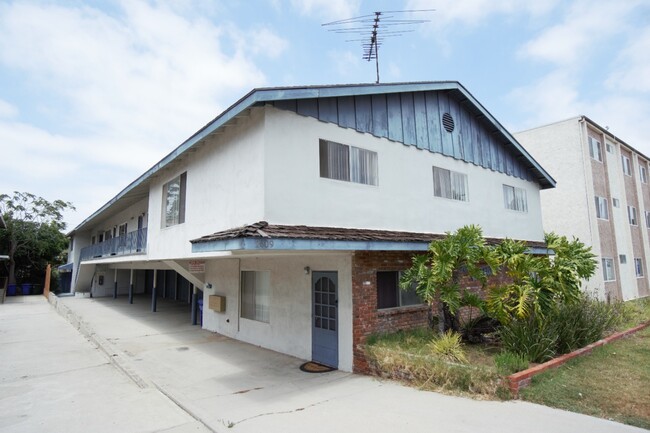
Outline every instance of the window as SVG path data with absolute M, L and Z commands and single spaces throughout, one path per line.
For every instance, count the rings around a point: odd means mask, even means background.
M 646 227 L 650 229 L 650 213 L 649 211 L 645 211 L 645 217 Z
M 126 244 L 127 224 L 128 223 L 123 223 L 118 226 L 118 230 L 119 244 L 121 246 L 125 246 Z
M 351 182 L 370 185 L 378 185 L 378 160 L 377 153 L 372 151 L 324 140 L 320 140 L 320 146 L 319 150 L 320 160 L 320 177 Z
M 167 183 L 163 185 L 163 227 L 169 227 L 175 225 L 185 223 L 185 206 L 186 184 L 186 173 L 183 173 Z
M 91 245 L 94 245 L 96 242 L 96 238 L 93 234 L 93 236 L 91 236 Z
M 630 226 L 631 225 L 638 225 L 637 216 L 637 212 L 636 208 L 632 206 L 628 206 L 627 208 L 628 212 L 628 217 Z
M 468 201 L 468 193 L 467 176 L 468 175 L 433 166 L 434 196 L 461 201 Z
M 612 153 L 613 153 L 613 145 L 609 143 L 606 143 L 606 146 L 607 152 Z
M 603 275 L 604 281 L 615 281 L 614 264 L 613 259 L 609 258 L 602 258 L 602 263 Z
M 504 204 L 506 209 L 513 210 L 521 212 L 527 212 L 527 205 L 526 192 L 524 189 L 506 185 L 503 185 Z
M 412 305 L 418 305 L 423 303 L 421 299 L 415 291 L 415 284 L 408 291 L 400 290 L 399 283 L 399 279 L 402 273 L 395 271 L 377 271 L 377 308 L 380 309 Z
M 621 264 L 626 264 L 626 255 L 624 254 L 620 254 L 619 256 L 619 260 Z
M 612 198 L 613 206 L 617 208 L 620 207 L 620 203 L 619 199 L 616 198 Z
M 266 271 L 241 271 L 241 317 L 252 320 L 269 323 L 270 286 L 270 272 Z
M 640 258 L 634 258 L 635 269 L 636 277 L 639 278 L 644 276 L 643 270 L 643 266 L 642 259 Z
M 596 211 L 596 217 L 600 219 L 603 219 L 607 220 L 608 218 L 608 212 L 607 199 L 597 196 L 595 197 Z
M 631 172 L 630 159 L 626 156 L 622 155 L 622 161 L 623 171 L 625 175 L 631 176 Z
M 602 162 L 601 145 L 601 143 L 597 140 L 591 137 L 588 137 L 589 147 L 589 151 L 591 158 L 592 158 L 598 161 Z
M 645 166 L 640 166 L 640 178 L 641 182 L 646 184 L 648 183 L 648 179 L 647 170 Z

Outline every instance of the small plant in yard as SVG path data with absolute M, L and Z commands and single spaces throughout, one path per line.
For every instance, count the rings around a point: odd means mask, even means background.
M 544 362 L 554 357 L 557 338 L 552 325 L 548 321 L 538 320 L 535 316 L 524 319 L 515 319 L 501 326 L 499 330 L 499 337 L 505 350 L 519 355 L 531 362 Z
M 499 374 L 506 376 L 527 369 L 529 365 L 529 363 L 525 357 L 519 354 L 514 353 L 505 351 L 497 355 L 494 360 Z
M 440 336 L 432 340 L 429 345 L 431 352 L 442 357 L 443 359 L 454 362 L 459 362 L 465 364 L 467 363 L 467 358 L 463 349 L 461 341 L 462 338 L 460 334 L 452 331 L 448 331 Z

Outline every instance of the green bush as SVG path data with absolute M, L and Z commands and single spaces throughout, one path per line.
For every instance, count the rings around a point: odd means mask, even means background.
M 529 363 L 522 355 L 510 352 L 505 351 L 497 355 L 494 360 L 498 373 L 505 376 L 527 369 L 529 365 Z
M 559 354 L 565 354 L 602 339 L 608 331 L 613 330 L 620 320 L 621 303 L 610 304 L 600 301 L 590 294 L 582 294 L 575 303 L 558 303 L 550 311 L 546 319 L 553 327 L 557 338 L 555 352 Z
M 442 357 L 443 359 L 454 362 L 467 363 L 467 359 L 461 343 L 462 336 L 458 333 L 452 331 L 448 331 L 431 341 L 429 345 L 431 352 Z
M 544 362 L 554 357 L 557 338 L 553 327 L 546 321 L 537 319 L 535 315 L 524 319 L 515 319 L 506 324 L 502 325 L 498 332 L 500 338 L 503 346 L 506 351 L 519 355 L 530 362 Z

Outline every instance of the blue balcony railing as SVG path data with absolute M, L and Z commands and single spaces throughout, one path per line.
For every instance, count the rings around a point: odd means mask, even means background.
M 147 228 L 144 228 L 92 245 L 82 248 L 80 254 L 81 261 L 114 256 L 137 254 L 146 253 L 147 235 Z

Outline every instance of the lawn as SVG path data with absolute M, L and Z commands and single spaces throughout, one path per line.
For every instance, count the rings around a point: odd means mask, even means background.
M 521 399 L 549 406 L 609 419 L 643 428 L 650 429 L 650 327 L 629 337 L 597 348 L 590 355 L 576 358 L 559 368 L 550 370 L 540 375 L 533 377 L 531 386 L 521 391 Z

